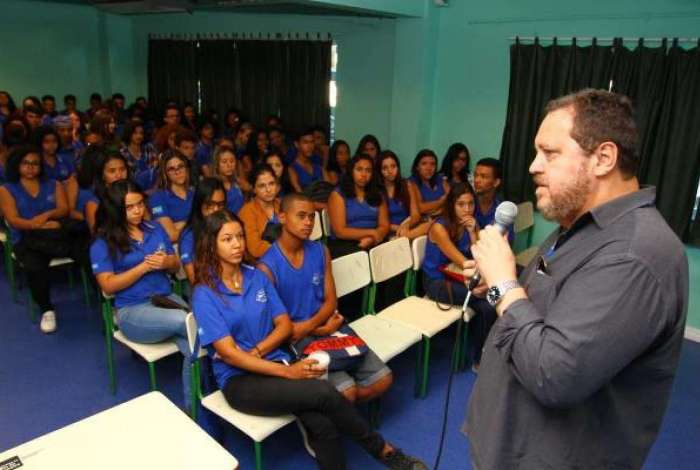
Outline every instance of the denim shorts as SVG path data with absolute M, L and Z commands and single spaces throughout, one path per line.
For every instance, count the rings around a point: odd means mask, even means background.
M 364 356 L 361 362 L 354 368 L 343 371 L 338 371 L 330 372 L 328 380 L 340 393 L 356 385 L 359 387 L 368 387 L 376 383 L 381 379 L 392 372 L 385 363 L 370 349 Z

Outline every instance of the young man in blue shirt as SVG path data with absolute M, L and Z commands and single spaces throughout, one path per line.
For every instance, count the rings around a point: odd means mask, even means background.
M 313 228 L 315 214 L 314 203 L 306 196 L 294 192 L 283 198 L 279 217 L 282 227 L 281 235 L 260 260 L 258 268 L 269 276 L 276 287 L 293 323 L 292 345 L 309 335 L 324 336 L 330 335 L 340 328 L 345 319 L 337 310 L 337 300 L 331 266 L 329 250 L 319 242 L 308 240 Z M 384 393 L 390 386 L 393 379 L 391 371 L 371 349 L 365 355 L 358 365 L 349 370 L 330 372 L 329 381 L 350 401 L 363 401 L 372 399 Z
M 477 221 L 479 228 L 483 228 L 494 223 L 496 210 L 498 206 L 502 201 L 498 198 L 497 193 L 501 187 L 502 177 L 501 162 L 494 158 L 483 158 L 477 162 L 474 172 L 474 189 L 477 195 L 477 203 L 475 207 L 474 215 Z M 514 232 L 512 224 L 508 232 L 508 240 L 512 245 L 514 238 Z

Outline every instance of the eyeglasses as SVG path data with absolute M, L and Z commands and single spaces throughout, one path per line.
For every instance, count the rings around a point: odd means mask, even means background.
M 36 160 L 31 160 L 29 161 L 22 161 L 21 164 L 25 166 L 32 167 L 40 167 L 41 163 L 40 161 Z
M 176 173 L 181 171 L 185 169 L 187 167 L 183 164 L 177 166 L 166 168 L 166 172 L 169 173 Z

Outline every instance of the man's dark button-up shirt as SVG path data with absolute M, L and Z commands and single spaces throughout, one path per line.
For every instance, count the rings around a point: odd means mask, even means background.
M 645 188 L 596 207 L 564 234 L 554 233 L 542 244 L 539 254 L 519 277 L 530 298 L 515 301 L 495 324 L 487 340 L 479 374 L 470 400 L 468 418 L 464 428 L 470 439 L 472 460 L 476 469 L 640 469 L 660 428 L 680 355 L 688 303 L 688 266 L 684 248 L 654 206 L 655 188 Z

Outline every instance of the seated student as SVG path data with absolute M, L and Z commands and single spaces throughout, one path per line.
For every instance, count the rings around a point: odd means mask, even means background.
M 406 455 L 386 442 L 378 433 L 372 431 L 357 411 L 328 381 L 316 379 L 325 371 L 314 366 L 315 360 L 307 359 L 288 365 L 291 358 L 282 346 L 292 333 L 292 324 L 277 292 L 265 274 L 242 263 L 245 256 L 245 239 L 243 225 L 236 216 L 220 210 L 206 218 L 203 232 L 197 242 L 195 269 L 197 283 L 193 296 L 193 310 L 198 324 L 200 341 L 211 359 L 217 383 L 230 406 L 244 413 L 266 416 L 294 413 L 307 430 L 310 445 L 321 469 L 336 470 L 346 468 L 344 447 L 340 435 L 346 435 L 354 439 L 369 453 L 391 469 L 428 469 L 422 462 Z
M 199 133 L 200 139 L 197 145 L 195 153 L 195 158 L 203 176 L 212 176 L 211 163 L 214 148 L 214 138 L 216 131 L 215 124 L 211 121 L 204 121 L 199 128 Z
M 252 134 L 255 129 L 251 122 L 242 122 L 238 128 L 235 135 L 234 142 L 235 155 L 238 160 L 240 165 L 239 172 L 243 178 L 247 180 L 248 174 L 252 168 L 252 162 L 250 158 L 246 153 L 247 146 Z
M 240 124 L 240 120 L 241 112 L 236 108 L 229 108 L 225 113 L 223 130 L 222 137 L 234 138 L 236 134 L 238 128 Z
M 470 154 L 468 148 L 462 143 L 453 143 L 448 149 L 443 159 L 440 170 L 440 174 L 445 177 L 448 183 L 451 187 L 460 182 L 467 182 L 472 183 L 472 178 L 469 172 L 470 158 Z
M 41 151 L 41 156 L 43 161 L 45 174 L 47 178 L 53 179 L 62 183 L 64 187 L 69 208 L 74 208 L 77 200 L 78 188 L 75 168 L 71 159 L 65 159 L 58 154 L 60 140 L 60 136 L 52 127 L 46 126 L 42 126 L 35 132 L 36 145 Z
M 100 205 L 96 237 L 90 249 L 90 255 L 93 271 L 100 287 L 105 294 L 114 295 L 119 328 L 129 340 L 141 343 L 157 343 L 173 337 L 184 357 L 182 371 L 185 405 L 189 405 L 190 376 L 189 349 L 185 320 L 186 310 L 157 306 L 153 296 L 161 296 L 188 309 L 183 299 L 173 293 L 168 272 L 175 273 L 180 265 L 168 236 L 159 224 L 144 220 L 147 212 L 145 195 L 135 184 L 127 180 L 121 180 L 108 187 Z
M 107 147 L 113 146 L 117 149 L 122 145 L 116 132 L 116 127 L 117 125 L 115 117 L 109 109 L 99 109 L 92 117 L 89 124 L 89 128 L 91 132 L 95 132 L 99 134 L 101 138 L 101 144 Z
M 246 237 L 248 254 L 255 260 L 264 255 L 274 241 L 279 232 L 279 212 L 280 202 L 278 197 L 279 189 L 279 184 L 272 168 L 266 164 L 262 164 L 255 167 L 251 173 L 249 181 L 253 189 L 253 198 L 244 204 L 240 211 L 239 216 L 244 224 Z
M 401 177 L 400 162 L 395 153 L 390 150 L 382 151 L 376 161 L 376 166 L 380 179 L 380 187 L 388 206 L 390 226 L 390 233 L 397 237 L 405 237 L 412 239 L 427 233 L 429 222 L 421 222 L 421 218 L 419 213 L 415 194 L 409 190 L 407 182 Z
M 195 190 L 190 216 L 186 225 L 181 234 L 178 244 L 179 257 L 191 286 L 194 286 L 195 282 L 194 264 L 196 240 L 201 232 L 205 218 L 212 213 L 226 208 L 226 193 L 223 184 L 219 179 L 212 177 L 204 177 Z
M 313 129 L 307 129 L 298 136 L 297 143 L 297 155 L 293 162 L 289 165 L 289 175 L 292 186 L 296 192 L 302 192 L 312 184 L 318 181 L 324 181 L 323 169 L 321 164 L 312 160 L 314 145 Z
M 297 155 L 297 147 L 287 141 L 286 136 L 282 127 L 276 126 L 272 126 L 268 128 L 268 134 L 271 146 L 277 148 L 282 154 L 283 160 L 286 165 L 289 165 L 293 162 Z
M 313 202 L 307 196 L 293 192 L 283 199 L 280 217 L 282 228 L 280 237 L 260 260 L 258 267 L 270 277 L 288 311 L 292 324 L 292 345 L 309 335 L 326 336 L 333 334 L 344 323 L 344 318 L 337 309 L 335 288 L 328 249 L 320 242 L 308 240 L 314 224 L 315 212 Z M 350 402 L 370 400 L 384 393 L 390 386 L 393 380 L 391 371 L 371 349 L 358 366 L 346 371 L 334 371 L 329 374 L 329 380 Z
M 53 120 L 53 126 L 55 127 L 60 138 L 59 147 L 57 154 L 62 160 L 72 162 L 73 165 L 77 167 L 83 151 L 85 147 L 79 138 L 79 128 L 77 132 L 69 115 L 58 115 Z
M 474 186 L 477 196 L 477 203 L 475 209 L 475 217 L 480 227 L 485 227 L 494 223 L 496 208 L 502 201 L 497 197 L 497 193 L 501 185 L 501 162 L 493 158 L 482 158 L 477 162 L 474 173 Z M 508 234 L 508 241 L 513 244 L 514 236 L 514 227 L 510 224 Z
M 359 142 L 356 150 L 355 155 L 358 155 L 363 153 L 369 155 L 374 161 L 381 151 L 381 147 L 379 141 L 374 135 L 368 134 L 363 136 Z
M 56 107 L 56 103 L 54 95 L 43 95 L 41 99 L 44 114 L 42 118 L 42 125 L 47 125 L 49 126 L 53 124 L 53 120 L 58 114 Z
M 0 187 L 0 210 L 10 228 L 10 237 L 14 254 L 26 273 L 28 285 L 33 299 L 42 313 L 40 328 L 43 333 L 50 333 L 56 330 L 56 314 L 50 298 L 50 275 L 48 267 L 52 258 L 69 256 L 79 265 L 85 267 L 89 264 L 86 255 L 87 239 L 81 239 L 68 231 L 69 224 L 64 219 L 69 212 L 65 191 L 61 183 L 44 176 L 43 164 L 37 148 L 26 146 L 20 146 L 12 149 L 7 163 L 6 174 L 7 183 Z
M 159 171 L 158 189 L 151 196 L 149 202 L 152 218 L 162 226 L 172 242 L 177 241 L 190 215 L 194 191 L 191 185 L 188 162 L 186 158 L 177 151 L 167 151 L 160 160 Z
M 270 166 L 273 170 L 277 179 L 280 190 L 279 189 L 278 198 L 295 191 L 294 190 L 289 180 L 289 173 L 288 168 L 284 163 L 284 161 L 280 151 L 272 146 L 269 152 L 264 158 L 264 162 Z
M 218 146 L 214 153 L 212 164 L 212 175 L 221 180 L 226 191 L 227 209 L 235 214 L 239 212 L 244 203 L 244 199 L 243 192 L 239 184 L 239 180 L 237 172 L 237 161 L 233 148 L 222 146 Z
M 425 218 L 432 218 L 440 215 L 448 193 L 450 189 L 449 184 L 443 176 L 437 173 L 437 157 L 433 151 L 428 149 L 423 149 L 418 153 L 413 162 L 411 171 L 412 175 L 408 180 L 409 186 L 414 193 L 416 197 L 420 214 Z
M 197 122 L 198 117 L 195 108 L 194 104 L 191 102 L 186 102 L 183 104 L 182 113 L 183 118 L 182 121 L 182 126 L 187 129 L 193 132 L 197 132 L 198 129 Z
M 122 140 L 123 144 L 120 151 L 125 158 L 134 175 L 139 175 L 149 170 L 155 166 L 157 154 L 155 149 L 152 144 L 145 142 L 145 128 L 142 121 L 132 120 L 125 124 L 122 136 Z M 142 189 L 150 189 L 150 185 Z
M 457 183 L 448 194 L 444 209 L 444 215 L 434 221 L 429 229 L 424 261 L 422 266 L 423 276 L 423 284 L 429 297 L 443 303 L 450 303 L 461 306 L 467 294 L 465 283 L 448 280 L 438 267 L 451 263 L 461 267 L 470 256 L 470 247 L 477 239 L 479 226 L 474 216 L 476 194 L 469 183 Z M 469 305 L 477 314 L 470 322 L 468 345 L 471 350 L 474 371 L 478 368 L 484 342 L 496 318 L 496 310 L 484 299 L 487 288 L 483 283 L 473 290 Z
M 270 149 L 270 144 L 268 135 L 265 130 L 259 129 L 250 136 L 245 153 L 248 157 L 253 167 L 263 162 L 265 155 L 267 155 Z
M 350 160 L 350 148 L 346 141 L 337 139 L 329 149 L 327 163 L 325 169 L 327 181 L 335 186 L 338 185 L 342 177 L 346 172 L 347 165 Z
M 84 112 L 90 120 L 94 115 L 102 106 L 102 96 L 98 93 L 92 93 L 89 99 L 90 107 Z
M 197 143 L 198 139 L 195 133 L 187 129 L 183 128 L 175 134 L 175 147 L 187 160 L 189 168 L 190 177 L 190 181 L 193 186 L 197 185 L 199 181 L 201 173 L 198 162 L 195 157 Z
M 328 211 L 332 233 L 327 244 L 334 258 L 360 250 L 367 250 L 383 241 L 388 234 L 390 225 L 387 205 L 383 198 L 373 175 L 373 166 L 374 162 L 371 157 L 365 154 L 360 154 L 351 159 L 347 172 L 339 187 L 334 190 L 329 197 Z
M 22 114 L 32 134 L 42 125 L 42 118 L 43 112 L 38 104 L 36 105 L 30 105 L 23 107 Z
M 314 146 L 314 154 L 320 162 L 325 169 L 328 161 L 329 153 L 329 146 L 328 142 L 325 128 L 322 126 L 313 126 Z

